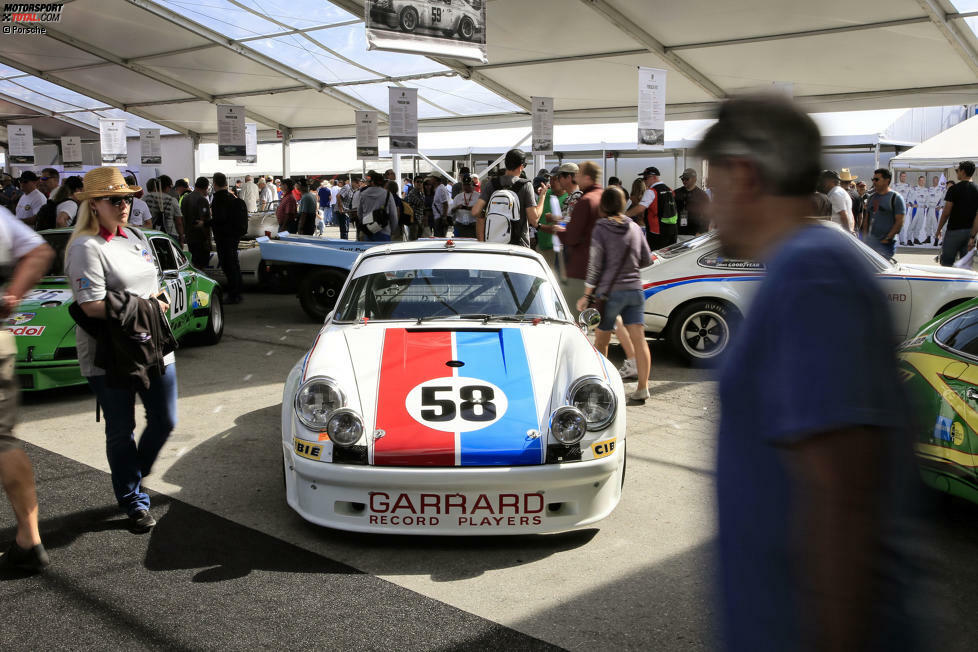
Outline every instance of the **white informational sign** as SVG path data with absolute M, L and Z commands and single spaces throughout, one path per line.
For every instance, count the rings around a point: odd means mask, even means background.
M 218 158 L 237 160 L 247 157 L 246 130 L 245 120 L 246 116 L 245 107 L 238 105 L 217 105 L 218 141 Z
M 127 165 L 128 159 L 126 132 L 126 121 L 114 119 L 100 119 L 100 138 L 101 160 L 103 165 L 117 165 L 122 166 Z
M 158 165 L 162 163 L 160 129 L 139 129 L 141 159 L 140 161 L 141 165 Z
M 546 155 L 553 154 L 554 120 L 554 101 L 552 97 L 531 97 L 532 109 L 532 154 L 537 155 L 541 154 Z
M 61 153 L 63 167 L 65 171 L 72 170 L 81 170 L 83 166 L 83 161 L 81 141 L 80 137 L 71 136 L 61 137 Z
M 365 111 L 355 110 L 356 130 L 356 150 L 358 159 L 372 159 L 377 157 L 379 152 L 377 118 L 378 115 L 377 111 Z
M 368 49 L 387 50 L 471 60 L 487 64 L 486 25 L 487 0 L 396 0 L 386 2 L 374 0 L 364 0 L 364 11 Z
M 246 123 L 246 156 L 238 160 L 238 163 L 246 165 L 254 165 L 257 161 L 257 123 Z
M 34 165 L 35 161 L 33 137 L 33 130 L 32 126 L 22 125 L 9 125 L 7 129 L 8 131 L 8 148 L 11 165 Z
M 418 154 L 418 122 L 417 89 L 396 87 L 389 87 L 389 116 L 390 152 Z
M 664 150 L 665 134 L 666 70 L 644 67 L 639 67 L 638 133 L 637 138 L 638 150 Z

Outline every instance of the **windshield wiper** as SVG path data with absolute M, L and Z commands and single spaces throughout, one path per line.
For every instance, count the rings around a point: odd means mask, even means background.
M 522 323 L 535 321 L 551 323 L 574 323 L 567 320 L 549 316 L 529 315 L 492 315 L 486 317 L 485 322 L 492 321 L 498 321 Z
M 425 322 L 443 320 L 483 320 L 484 322 L 492 317 L 491 315 L 478 313 L 471 313 L 467 314 L 454 314 L 448 315 L 444 314 L 419 317 L 416 323 L 419 325 Z

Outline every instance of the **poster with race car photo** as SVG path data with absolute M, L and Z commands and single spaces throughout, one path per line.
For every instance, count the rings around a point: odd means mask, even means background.
M 364 0 L 366 33 L 369 50 L 387 50 L 471 60 L 487 64 L 486 29 L 486 0 Z

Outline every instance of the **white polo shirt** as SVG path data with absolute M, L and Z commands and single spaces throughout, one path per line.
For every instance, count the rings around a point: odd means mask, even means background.
M 23 195 L 19 200 L 16 209 L 16 217 L 21 220 L 30 219 L 36 217 L 38 212 L 46 203 L 47 199 L 40 190 L 35 188 L 31 193 Z
M 129 224 L 136 226 L 143 226 L 147 220 L 152 220 L 152 216 L 149 208 L 145 201 L 139 198 L 134 198 L 133 203 L 130 209 Z

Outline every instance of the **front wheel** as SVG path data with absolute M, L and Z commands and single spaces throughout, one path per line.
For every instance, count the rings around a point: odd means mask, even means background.
M 472 19 L 468 17 L 463 17 L 459 25 L 458 32 L 459 36 L 462 40 L 469 41 L 473 39 L 475 32 L 475 25 Z
M 223 305 L 220 292 L 215 291 L 211 294 L 208 318 L 206 328 L 201 334 L 201 339 L 204 344 L 211 345 L 216 345 L 222 338 L 224 327 L 224 320 Z
M 402 31 L 409 33 L 414 32 L 418 25 L 419 21 L 419 15 L 416 9 L 410 6 L 403 9 L 400 15 L 399 24 Z
M 736 311 L 726 304 L 716 300 L 699 300 L 691 303 L 682 308 L 673 320 L 669 336 L 670 345 L 690 363 L 708 365 L 716 362 L 727 349 L 733 332 L 733 323 L 737 317 Z
M 315 269 L 307 272 L 300 282 L 299 287 L 299 299 L 302 308 L 312 320 L 322 323 L 329 312 L 333 310 L 340 291 L 345 280 L 345 275 L 337 270 L 325 269 Z

